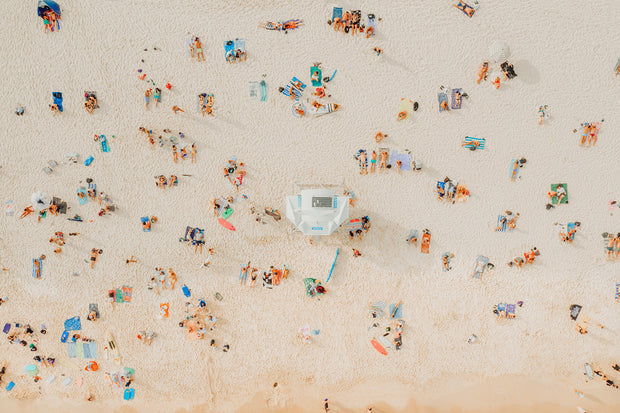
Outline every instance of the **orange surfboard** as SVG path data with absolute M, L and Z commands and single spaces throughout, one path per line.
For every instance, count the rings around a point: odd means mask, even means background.
M 371 343 L 375 349 L 379 352 L 384 355 L 387 355 L 387 352 L 383 346 L 375 340 L 371 340 Z
M 218 222 L 223 226 L 228 229 L 232 231 L 236 231 L 236 228 L 231 224 L 229 222 L 222 218 L 218 218 Z

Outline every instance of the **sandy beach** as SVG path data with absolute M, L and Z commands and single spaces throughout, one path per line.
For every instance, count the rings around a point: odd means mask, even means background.
M 85 411 L 268 412 L 322 412 L 325 397 L 331 401 L 331 412 L 363 412 L 370 405 L 378 412 L 576 412 L 579 405 L 589 413 L 620 412 L 620 390 L 584 373 L 585 362 L 618 384 L 620 303 L 616 297 L 620 259 L 606 259 L 604 233 L 620 234 L 620 210 L 609 203 L 620 198 L 618 155 L 620 76 L 614 76 L 620 50 L 619 1 L 505 2 L 482 0 L 471 19 L 448 1 L 416 2 L 187 1 L 171 3 L 163 0 L 86 2 L 62 0 L 60 28 L 46 33 L 35 1 L 6 1 L 0 7 L 7 21 L 0 28 L 3 55 L 0 70 L 0 194 L 7 212 L 0 217 L 0 296 L 0 322 L 33 326 L 34 334 L 22 339 L 37 345 L 36 353 L 0 333 L 0 360 L 8 363 L 0 388 L 0 411 L 79 408 Z M 344 227 L 312 243 L 285 218 L 285 196 L 297 194 L 294 183 L 337 184 L 356 193 L 348 218 L 370 217 L 371 228 L 351 241 Z M 383 149 L 410 152 L 423 165 L 419 171 L 387 171 L 361 175 L 356 153 Z M 392 325 L 388 315 L 373 320 L 370 306 L 379 301 L 402 304 L 402 346 L 382 355 L 369 343 Z M 328 24 L 334 5 L 377 16 L 375 36 L 344 34 Z M 308 85 L 300 101 L 311 109 L 313 100 L 342 106 L 326 116 L 293 117 L 292 100 L 277 91 L 296 77 Z M 81 317 L 80 335 L 96 342 L 98 357 L 73 358 L 61 338 L 67 318 Z M 274 288 L 240 285 L 239 268 L 248 262 L 260 272 L 287 267 L 291 273 Z M 207 302 L 201 313 L 217 317 L 217 327 L 196 341 L 179 325 L 201 300 Z M 68 204 L 67 214 L 19 217 L 39 190 Z M 492 80 L 503 75 L 488 48 L 498 40 L 510 46 L 509 60 L 518 76 L 493 87 Z M 458 203 L 437 199 L 436 185 L 446 177 L 467 187 L 470 196 Z M 116 209 L 100 215 L 102 204 L 93 198 L 82 206 L 76 191 L 90 179 Z M 212 212 L 211 200 L 233 196 L 232 232 L 222 226 Z M 125 384 L 108 384 L 105 374 L 133 368 L 134 400 L 124 401 Z M 455 87 L 465 92 L 460 109 L 439 112 L 438 93 Z M 310 67 L 320 61 L 325 76 L 336 74 L 325 86 L 326 98 L 313 97 Z M 245 38 L 246 61 L 227 63 L 224 41 Z M 158 267 L 177 274 L 176 288 L 147 288 Z M 246 173 L 238 190 L 221 173 L 233 155 Z M 413 228 L 432 232 L 428 255 L 405 241 Z M 196 148 L 196 161 L 173 159 L 170 136 L 181 133 L 176 145 Z M 197 254 L 190 242 L 179 242 L 188 227 L 204 229 L 204 250 Z M 286 32 L 263 29 L 260 23 L 303 18 L 303 26 Z M 601 122 L 595 146 L 579 146 L 586 122 Z M 569 203 L 553 205 L 547 194 L 556 183 L 566 183 Z M 494 231 L 506 209 L 520 215 L 514 231 Z M 199 62 L 186 53 L 186 38 L 200 37 L 205 60 Z M 319 279 L 328 292 L 312 299 L 305 294 L 304 278 Z M 197 101 L 200 93 L 213 93 L 213 116 L 201 116 Z M 108 291 L 131 287 L 131 302 L 108 304 Z M 519 269 L 506 264 L 535 247 L 541 254 Z M 397 121 L 402 98 L 420 104 L 407 120 Z M 478 256 L 487 256 L 492 264 L 480 279 L 471 277 Z M 493 306 L 517 303 L 514 319 L 498 318 Z M 485 138 L 484 150 L 470 151 L 460 145 L 465 137 Z M 560 240 L 563 224 L 580 222 L 572 243 Z M 249 85 L 265 80 L 266 100 L 251 98 Z M 85 91 L 96 91 L 98 108 L 91 114 L 84 109 Z M 160 189 L 155 184 L 157 175 L 178 176 L 178 185 Z M 161 102 L 145 107 L 145 90 L 161 88 Z M 50 112 L 54 92 L 62 92 L 64 111 L 58 115 Z M 492 65 L 488 80 L 477 83 L 477 70 L 484 60 Z M 107 332 L 114 337 L 120 356 L 117 364 L 107 342 Z M 33 278 L 33 260 L 43 255 L 41 277 Z M 150 346 L 136 337 L 142 330 L 156 333 Z M 90 303 L 98 304 L 100 319 L 87 321 Z M 157 217 L 149 233 L 142 230 L 141 217 Z M 32 360 L 35 355 L 55 358 L 53 368 Z M 511 182 L 512 160 L 527 159 Z M 103 152 L 94 135 L 106 135 L 110 152 Z M 279 222 L 261 212 L 270 207 L 283 213 Z M 298 331 L 307 325 L 312 343 L 303 344 Z M 547 105 L 550 117 L 538 125 L 540 105 Z M 63 232 L 62 252 L 48 240 Z M 570 305 L 582 306 L 578 319 L 570 319 Z M 330 282 L 326 282 L 337 248 L 340 252 Z M 443 271 L 442 255 L 452 254 L 449 271 Z M 91 269 L 91 249 L 104 251 Z M 169 304 L 169 318 L 160 318 L 160 304 Z M 37 383 L 25 368 L 30 365 L 38 366 Z M 98 364 L 98 371 L 83 370 L 92 359 Z M 154 131 L 153 145 L 139 127 Z M 250 208 L 260 211 L 265 224 L 258 223 Z M 378 130 L 388 135 L 379 144 L 374 139 Z M 66 160 L 68 153 L 79 153 L 78 163 Z M 575 329 L 589 319 L 586 335 Z M 83 222 L 67 221 L 78 214 Z

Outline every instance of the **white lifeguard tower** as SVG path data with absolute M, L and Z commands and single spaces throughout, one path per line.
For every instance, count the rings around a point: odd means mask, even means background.
M 295 226 L 299 230 L 305 235 L 316 236 L 330 235 L 342 224 L 348 219 L 349 213 L 349 196 L 338 196 L 333 190 L 327 189 L 306 189 L 300 191 L 299 195 L 286 196 L 286 216 Z

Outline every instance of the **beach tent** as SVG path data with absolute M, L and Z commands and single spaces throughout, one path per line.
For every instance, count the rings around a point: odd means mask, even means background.
M 52 201 L 51 197 L 47 194 L 41 191 L 31 194 L 31 200 L 33 208 L 36 212 L 40 212 L 50 207 Z
M 38 5 L 38 16 L 42 16 L 45 12 L 49 11 L 53 11 L 55 13 L 60 17 L 61 13 L 59 5 L 55 2 L 51 0 L 39 0 Z
M 506 61 L 510 55 L 510 49 L 507 43 L 503 41 L 495 41 L 489 48 L 489 57 L 495 62 L 500 62 L 502 63 Z
M 300 191 L 298 195 L 286 196 L 286 217 L 305 235 L 329 235 L 348 219 L 349 209 L 349 196 L 337 196 L 334 191 L 327 189 L 308 189 Z

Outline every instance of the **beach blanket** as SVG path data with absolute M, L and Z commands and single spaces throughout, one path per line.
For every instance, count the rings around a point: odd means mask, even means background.
M 297 102 L 301 96 L 302 96 L 303 92 L 306 87 L 306 85 L 297 78 L 293 77 L 292 79 L 282 91 L 282 94 L 289 97 L 294 97 Z
M 332 18 L 332 22 L 336 19 L 342 19 L 342 7 L 333 7 Z
M 367 37 L 373 36 L 375 35 L 376 25 L 376 16 L 373 14 L 368 14 L 367 17 L 367 22 L 366 26 Z M 370 32 L 369 34 L 369 29 L 373 29 Z
M 250 81 L 249 84 L 249 96 L 251 100 L 258 100 L 258 85 L 259 85 L 258 81 Z
M 439 198 L 444 198 L 445 194 L 445 182 L 441 181 L 437 181 L 436 190 L 437 193 Z M 439 191 L 441 188 L 442 192 Z
M 82 187 L 81 187 L 77 189 L 78 199 L 79 205 L 83 205 L 87 203 L 88 201 L 87 191 L 86 188 Z
M 63 112 L 63 97 L 61 92 L 54 92 L 52 93 L 53 97 L 53 103 L 57 105 L 60 112 Z
M 312 66 L 310 69 L 311 84 L 315 87 L 320 87 L 322 84 L 322 70 L 317 66 Z M 314 74 L 317 73 L 317 75 Z
M 411 155 L 407 153 L 400 153 L 394 149 L 389 157 L 389 164 L 393 167 L 397 167 L 397 161 L 401 161 L 402 165 L 401 166 L 401 171 L 407 171 L 411 170 Z
M 465 137 L 465 141 L 467 144 L 463 146 L 468 149 L 470 149 L 474 148 L 474 145 L 469 143 L 474 142 L 478 142 L 479 144 L 476 148 L 476 149 L 483 150 L 485 145 L 485 139 L 479 138 L 469 137 Z
M 568 195 L 567 186 L 566 182 L 561 184 L 551 184 L 551 191 L 556 192 L 558 187 L 561 186 L 563 187 L 566 193 L 561 202 L 559 203 L 564 204 L 568 203 Z M 556 196 L 552 197 L 552 204 L 557 205 L 558 203 L 558 198 L 559 197 Z
M 260 84 L 259 82 L 260 92 L 260 101 L 263 102 L 267 101 L 267 83 L 263 80 L 261 80 Z
M 67 353 L 68 357 L 73 358 L 90 359 L 94 359 L 98 357 L 97 346 L 95 342 L 70 342 L 66 344 L 67 348 Z
M 451 108 L 454 109 L 459 109 L 461 108 L 463 91 L 460 87 L 456 89 L 452 89 L 451 94 L 452 101 Z M 459 92 L 461 96 L 458 102 L 457 101 L 456 96 L 456 92 Z
M 510 179 L 512 180 L 513 173 L 514 171 L 514 176 L 515 182 L 519 176 L 520 164 L 516 159 L 512 159 L 510 165 Z M 516 169 L 514 166 L 516 161 L 517 165 L 516 163 Z
M 413 109 L 413 103 L 410 99 L 401 98 L 401 102 L 400 103 L 398 120 L 404 120 L 409 118 Z
M 507 228 L 507 224 L 508 220 L 506 219 L 502 224 L 502 220 L 506 218 L 506 216 L 504 215 L 498 215 L 497 227 L 495 228 L 499 228 L 501 223 L 501 228 L 496 231 L 501 232 L 505 232 Z
M 478 256 L 475 265 L 472 276 L 474 278 L 481 278 L 481 277 L 486 269 L 489 262 L 489 258 L 484 256 Z
M 81 326 L 80 317 L 76 316 L 65 320 L 64 325 L 64 330 L 66 331 L 70 331 L 81 330 Z
M 378 301 L 373 304 L 370 309 L 371 313 L 372 316 L 373 314 L 373 318 L 381 318 L 383 315 L 384 311 L 386 307 L 386 303 L 382 301 Z
M 615 297 L 616 301 L 620 301 L 620 283 L 616 283 L 616 290 Z
M 314 297 L 318 295 L 324 294 L 318 291 L 317 292 L 317 287 L 322 285 L 321 284 L 318 280 L 317 280 L 313 278 L 306 278 L 303 280 L 304 282 L 306 294 L 309 297 Z
M 123 302 L 131 302 L 132 296 L 132 287 L 131 287 L 124 285 L 121 289 L 122 296 Z
M 39 257 L 38 259 L 33 259 L 33 277 L 37 279 L 39 279 L 41 278 L 42 268 L 42 261 Z
M 403 307 L 401 302 L 397 303 L 394 303 L 389 305 L 389 311 L 391 320 L 392 319 L 398 319 L 402 318 L 402 307 Z
M 441 107 L 442 103 L 444 103 L 448 104 L 448 98 L 446 94 L 447 93 L 441 92 L 437 94 L 439 106 L 439 111 L 442 112 L 448 110 Z
M 142 224 L 147 223 L 150 221 L 150 217 L 146 216 L 148 217 L 141 217 L 141 222 Z M 151 227 L 147 227 L 143 226 L 142 227 L 143 232 L 151 232 Z

